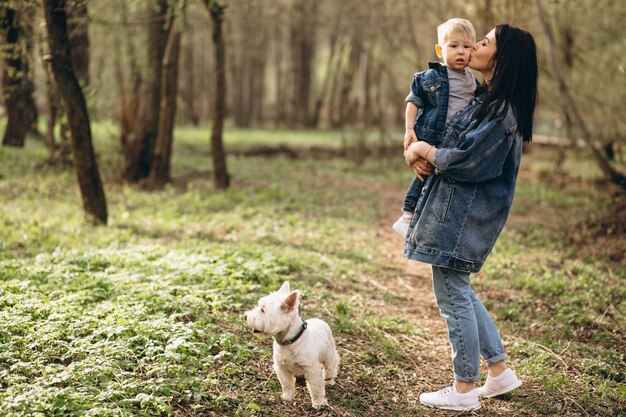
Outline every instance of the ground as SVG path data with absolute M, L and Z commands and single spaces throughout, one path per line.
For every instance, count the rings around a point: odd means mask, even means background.
M 452 382 L 447 332 L 432 297 L 429 266 L 402 259 L 403 240 L 392 231 L 410 175 L 395 155 L 375 150 L 363 165 L 346 158 L 349 152 L 338 153 L 339 139 L 326 132 L 231 132 L 226 145 L 243 151 L 228 158 L 233 186 L 222 193 L 213 190 L 206 130 L 179 130 L 172 164 L 174 181 L 158 191 L 119 181 L 120 158 L 113 129 L 103 126 L 94 135 L 109 206 L 109 224 L 105 227 L 92 226 L 82 215 L 75 174 L 70 168 L 45 164 L 45 146 L 31 140 L 23 150 L 0 147 L 0 298 L 0 414 L 8 416 L 258 416 L 388 416 L 457 415 L 420 406 L 419 393 L 439 389 Z M 554 151 L 541 147 L 525 153 L 510 220 L 483 269 L 472 278 L 475 290 L 495 319 L 512 365 L 525 385 L 504 399 L 483 401 L 482 415 L 531 416 L 616 416 L 626 409 L 626 320 L 624 194 L 608 186 L 582 153 L 573 150 L 556 182 L 553 175 Z M 260 297 L 278 288 L 285 279 L 302 291 L 301 316 L 326 320 L 334 331 L 342 361 L 337 385 L 328 389 L 329 408 L 313 411 L 304 385 L 299 387 L 294 403 L 280 401 L 280 387 L 272 369 L 271 339 L 251 334 L 241 316 Z M 261 156 L 248 150 L 266 140 L 280 152 L 263 151 Z M 324 153 L 302 143 L 315 143 Z

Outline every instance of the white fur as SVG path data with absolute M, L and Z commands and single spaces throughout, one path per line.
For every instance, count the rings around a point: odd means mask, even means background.
M 302 324 L 298 309 L 300 298 L 300 291 L 290 291 L 287 280 L 278 291 L 261 298 L 254 309 L 246 312 L 245 316 L 248 324 L 254 331 L 270 335 L 275 339 L 273 346 L 274 369 L 282 386 L 282 399 L 286 401 L 293 400 L 295 393 L 295 376 L 304 375 L 314 408 L 319 408 L 328 404 L 325 395 L 325 384 L 334 385 L 338 370 L 339 360 L 331 330 L 327 323 L 319 319 L 307 319 L 307 328 L 298 340 L 292 344 L 283 346 L 279 345 L 276 340 L 288 340 L 296 335 Z

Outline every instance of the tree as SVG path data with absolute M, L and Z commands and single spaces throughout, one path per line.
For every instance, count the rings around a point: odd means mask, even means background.
M 591 133 L 582 117 L 577 105 L 573 99 L 560 69 L 561 64 L 557 59 L 554 37 L 552 30 L 546 18 L 546 14 L 540 0 L 535 0 L 535 5 L 541 24 L 543 30 L 548 51 L 549 69 L 553 79 L 558 85 L 562 100 L 562 104 L 570 120 L 579 130 L 582 135 L 583 139 L 587 144 L 586 148 L 590 151 L 597 164 L 606 177 L 610 179 L 613 183 L 617 184 L 626 190 L 626 176 L 618 172 L 611 166 L 609 162 L 594 145 Z
M 173 131 L 176 112 L 176 102 L 178 78 L 178 60 L 180 52 L 180 43 L 181 33 L 173 22 L 170 28 L 166 49 L 164 55 L 162 66 L 161 95 L 160 106 L 159 124 L 153 162 L 151 167 L 150 176 L 150 182 L 152 186 L 159 187 L 166 183 L 170 178 L 170 165 Z
M 72 0 L 68 2 L 68 30 L 72 54 L 72 64 L 76 75 L 82 88 L 89 84 L 89 61 L 90 63 L 89 55 L 88 16 L 88 7 L 87 0 Z
M 312 67 L 313 59 L 315 51 L 315 35 L 317 8 L 318 2 L 314 1 L 296 1 L 292 12 L 293 14 L 291 29 L 291 46 L 292 68 L 294 79 L 292 97 L 292 125 L 301 127 L 309 124 L 309 105 L 311 93 Z
M 72 66 L 71 48 L 68 32 L 68 18 L 65 0 L 43 0 L 43 5 L 48 36 L 52 68 L 64 105 L 70 127 L 73 162 L 76 171 L 84 209 L 87 215 L 94 219 L 98 223 L 107 224 L 107 213 L 106 200 L 93 148 L 89 117 L 85 100 L 79 83 Z
M 214 184 L 217 189 L 225 189 L 229 187 L 230 183 L 222 137 L 225 112 L 226 84 L 225 57 L 225 45 L 222 27 L 225 6 L 220 4 L 215 0 L 204 0 L 206 7 L 210 14 L 212 26 L 212 39 L 214 47 L 214 63 L 212 106 L 212 117 L 211 150 L 214 172 Z
M 26 136 L 31 129 L 35 129 L 37 117 L 37 111 L 33 97 L 34 87 L 32 76 L 30 61 L 32 46 L 33 31 L 29 24 L 32 19 L 33 8 L 29 8 L 31 3 L 23 3 L 15 6 L 11 0 L 0 0 L 0 9 L 2 48 L 3 67 L 2 88 L 7 110 L 8 119 L 2 145 L 16 146 L 20 147 L 24 146 Z
M 153 160 L 159 123 L 159 116 L 161 92 L 162 62 L 166 46 L 171 21 L 168 20 L 168 0 L 147 0 L 149 22 L 148 27 L 148 35 L 147 58 L 143 83 L 142 97 L 139 108 L 139 118 L 135 126 L 133 138 L 128 141 L 125 153 L 125 164 L 123 172 L 124 179 L 131 182 L 136 182 L 149 176 L 150 171 Z

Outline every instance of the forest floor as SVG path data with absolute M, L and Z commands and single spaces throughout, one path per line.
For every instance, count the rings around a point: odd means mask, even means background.
M 96 147 L 106 188 L 110 223 L 96 228 L 83 218 L 74 173 L 68 168 L 46 165 L 44 145 L 30 141 L 25 149 L 0 148 L 0 360 L 0 414 L 10 416 L 126 415 L 225 416 L 381 416 L 460 415 L 422 407 L 418 399 L 420 392 L 439 389 L 452 381 L 450 353 L 445 326 L 432 297 L 429 266 L 402 259 L 402 239 L 390 229 L 397 216 L 409 177 L 400 160 L 380 157 L 359 165 L 339 156 L 326 133 L 234 131 L 227 138 L 232 188 L 220 193 L 212 189 L 206 129 L 179 130 L 172 164 L 174 181 L 161 191 L 123 184 L 117 176 L 120 160 L 111 131 L 95 129 Z M 512 366 L 525 385 L 503 398 L 482 401 L 482 409 L 471 414 L 490 416 L 620 416 L 626 408 L 626 264 L 626 198 L 599 178 L 597 171 L 582 155 L 569 154 L 560 174 L 553 174 L 554 151 L 532 146 L 525 154 L 510 220 L 482 271 L 472 276 L 474 287 L 498 325 Z M 330 406 L 320 412 L 312 409 L 305 385 L 299 385 L 294 403 L 280 401 L 280 387 L 272 369 L 271 338 L 251 334 L 241 314 L 286 280 L 302 291 L 301 316 L 324 318 L 333 328 L 341 360 L 337 384 L 326 391 Z M 308 145 L 329 151 L 307 154 Z

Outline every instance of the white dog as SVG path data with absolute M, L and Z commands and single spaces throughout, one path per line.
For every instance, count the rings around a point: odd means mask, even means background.
M 298 310 L 300 297 L 300 291 L 290 291 L 287 280 L 277 292 L 272 293 L 260 299 L 254 309 L 246 312 L 245 316 L 248 324 L 254 331 L 270 335 L 274 338 L 273 350 L 274 368 L 282 387 L 282 399 L 286 401 L 293 400 L 295 393 L 295 377 L 301 374 L 305 377 L 314 409 L 327 405 L 325 395 L 325 384 L 334 385 L 338 371 L 339 357 L 336 351 L 334 339 L 329 325 L 320 319 L 310 319 L 306 321 L 300 318 Z

